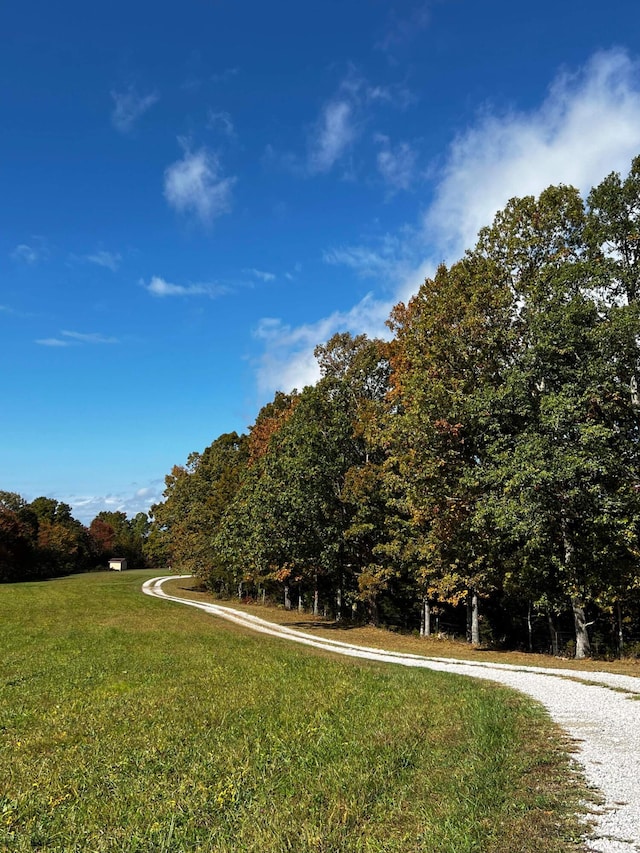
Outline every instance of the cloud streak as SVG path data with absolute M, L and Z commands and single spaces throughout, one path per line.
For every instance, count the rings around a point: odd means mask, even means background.
M 309 135 L 307 163 L 307 174 L 312 175 L 324 174 L 330 171 L 351 149 L 361 135 L 361 130 L 367 119 L 367 114 L 375 104 L 381 104 L 405 107 L 411 100 L 411 95 L 404 87 L 372 85 L 352 67 L 340 84 L 335 96 L 324 105 Z
M 390 107 L 403 109 L 416 101 L 415 96 L 406 86 L 397 84 L 384 85 L 372 84 L 351 64 L 334 93 L 321 107 L 316 118 L 306 129 L 307 143 L 305 156 L 300 156 L 289 151 L 279 152 L 271 145 L 266 146 L 262 162 L 268 165 L 275 165 L 299 177 L 307 178 L 328 174 L 350 155 L 362 137 L 363 130 L 380 108 Z M 410 148 L 406 146 L 398 150 L 396 157 L 403 155 L 406 162 L 410 153 Z M 346 173 L 353 178 L 351 167 Z
M 394 303 L 381 301 L 369 295 L 347 312 L 336 312 L 313 323 L 292 327 L 275 318 L 264 318 L 255 330 L 255 337 L 263 343 L 265 349 L 257 370 L 257 380 L 258 390 L 261 395 L 267 395 L 278 389 L 289 391 L 316 382 L 319 377 L 319 370 L 313 352 L 318 344 L 324 342 L 336 332 L 356 330 L 372 337 L 389 335 L 384 324 Z
M 238 75 L 239 71 L 239 67 L 228 67 L 221 72 L 215 73 L 211 75 L 211 81 L 215 83 L 220 83 L 225 82 L 229 80 Z
M 354 122 L 354 108 L 352 103 L 345 99 L 335 99 L 325 105 L 318 120 L 311 133 L 309 146 L 308 169 L 311 175 L 329 172 L 335 164 L 343 155 L 355 139 L 357 134 Z
M 276 279 L 276 275 L 270 272 L 261 270 L 254 268 L 244 269 L 245 273 L 249 274 L 262 281 L 266 283 L 272 282 Z
M 104 268 L 108 269 L 113 272 L 117 272 L 123 257 L 118 253 L 104 251 L 100 250 L 92 254 L 85 256 L 86 261 Z
M 70 341 L 63 340 L 56 338 L 45 338 L 43 339 L 37 339 L 35 343 L 42 346 L 51 347 L 67 347 L 72 345 Z
M 114 103 L 111 118 L 112 123 L 116 130 L 124 135 L 130 133 L 139 119 L 159 100 L 159 96 L 155 91 L 145 95 L 139 94 L 134 86 L 129 86 L 124 92 L 111 91 L 111 97 Z
M 114 337 L 104 335 L 100 333 L 84 333 L 68 330 L 61 330 L 59 339 L 55 337 L 35 340 L 37 344 L 50 347 L 67 347 L 76 344 L 101 345 L 111 345 L 121 343 L 118 339 Z
M 118 339 L 114 337 L 104 335 L 100 333 L 83 333 L 72 331 L 64 330 L 60 333 L 64 337 L 80 343 L 96 345 L 106 344 L 110 345 L 119 343 Z
M 163 500 L 164 480 L 158 479 L 150 482 L 148 486 L 136 488 L 136 484 L 132 484 L 129 491 L 120 493 L 110 493 L 106 495 L 79 495 L 63 496 L 62 499 L 72 507 L 74 517 L 88 526 L 100 511 L 118 511 L 125 512 L 131 518 L 139 512 L 147 513 L 152 505 Z
M 225 111 L 221 111 L 217 112 L 213 111 L 209 111 L 208 115 L 207 124 L 208 129 L 221 133 L 230 139 L 235 138 L 236 134 L 233 121 L 229 113 Z
M 378 170 L 388 188 L 393 192 L 401 190 L 409 190 L 417 183 L 417 153 L 411 145 L 405 142 L 401 142 L 394 148 L 387 136 L 378 134 L 375 139 L 381 147 L 378 152 L 376 161 Z
M 224 285 L 210 284 L 198 284 L 180 285 L 171 283 L 158 276 L 153 276 L 148 284 L 141 281 L 142 286 L 153 296 L 158 298 L 175 297 L 207 296 L 213 298 L 222 295 L 229 291 Z
M 9 255 L 13 260 L 21 262 L 31 266 L 48 259 L 50 255 L 46 240 L 42 237 L 32 235 L 30 244 L 22 243 L 17 245 Z
M 391 13 L 385 34 L 376 44 L 376 48 L 389 55 L 402 48 L 419 35 L 430 23 L 430 7 L 433 3 L 427 2 L 417 3 L 407 14 L 400 16 L 394 8 Z
M 37 251 L 32 247 L 27 244 L 18 244 L 11 254 L 11 257 L 15 260 L 19 260 L 31 265 L 35 264 L 37 261 L 39 256 Z
M 184 150 L 184 157 L 167 167 L 164 174 L 164 195 L 169 205 L 179 213 L 194 216 L 204 225 L 209 225 L 213 220 L 230 211 L 232 198 L 232 190 L 236 181 L 236 177 L 224 177 L 219 157 L 216 153 L 204 147 L 192 152 L 186 140 L 179 140 Z

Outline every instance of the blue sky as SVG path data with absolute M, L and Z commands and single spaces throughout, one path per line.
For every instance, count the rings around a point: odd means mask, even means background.
M 23 1 L 0 10 L 0 323 L 3 366 L 0 381 L 0 489 L 18 491 L 30 500 L 43 493 L 72 504 L 76 516 L 87 523 L 100 509 L 144 510 L 162 494 L 164 474 L 225 431 L 244 431 L 276 389 L 287 390 L 315 380 L 313 347 L 341 329 L 382 335 L 391 306 L 409 297 L 440 260 L 454 261 L 507 199 L 562 181 L 587 190 L 613 169 L 624 173 L 640 148 L 640 5 L 629 0 L 516 3 L 471 0 L 254 2 L 108 3 Z

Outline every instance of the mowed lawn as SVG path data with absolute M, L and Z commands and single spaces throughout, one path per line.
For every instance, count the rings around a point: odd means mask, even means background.
M 317 851 L 427 851 L 431 853 L 569 851 L 580 833 L 574 815 L 582 790 L 561 750 L 563 738 L 538 707 L 509 691 L 460 677 L 333 657 L 237 629 L 194 610 L 143 596 L 139 588 L 150 572 L 86 574 L 47 582 L 0 586 L 0 851 L 44 851 L 177 853 L 181 851 Z

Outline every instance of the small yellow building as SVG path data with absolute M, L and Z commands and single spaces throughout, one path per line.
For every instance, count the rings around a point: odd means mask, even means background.
M 123 571 L 127 569 L 127 560 L 124 558 L 110 558 L 109 563 L 109 569 L 117 571 Z

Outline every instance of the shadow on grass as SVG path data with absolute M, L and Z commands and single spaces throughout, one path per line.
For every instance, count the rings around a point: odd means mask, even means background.
M 336 629 L 342 631 L 366 627 L 366 624 L 343 621 L 312 621 L 302 620 L 300 621 L 287 622 L 287 626 L 301 629 L 306 631 L 315 629 L 330 630 Z

